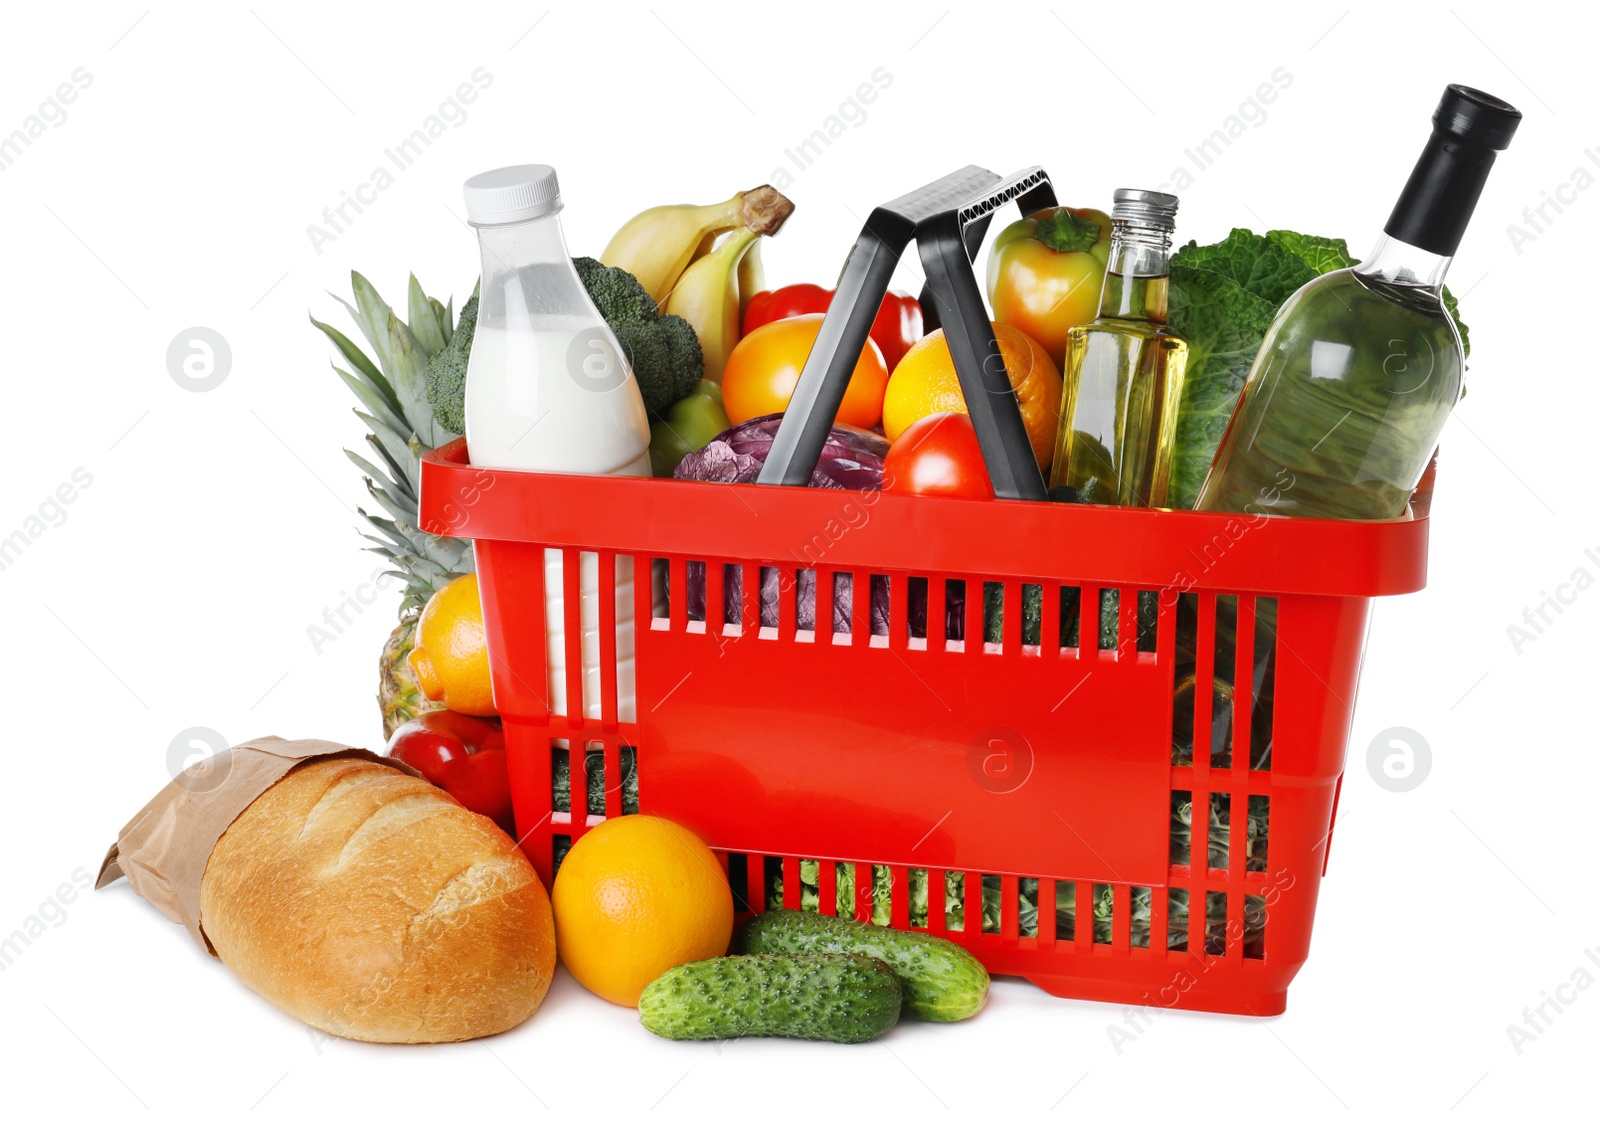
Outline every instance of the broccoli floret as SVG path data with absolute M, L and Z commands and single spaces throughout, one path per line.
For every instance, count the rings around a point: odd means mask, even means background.
M 475 293 L 465 304 L 450 340 L 429 362 L 425 372 L 425 390 L 435 421 L 450 433 L 459 434 L 464 432 L 464 401 L 466 373 L 478 310 L 478 298 Z
M 662 315 L 657 322 L 659 333 L 667 337 L 670 380 L 672 388 L 672 404 L 690 395 L 704 376 L 704 357 L 699 341 L 692 324 L 678 315 Z
M 703 352 L 691 324 L 677 315 L 660 315 L 658 307 L 639 281 L 624 269 L 605 266 L 593 258 L 582 257 L 573 259 L 580 279 L 625 353 L 648 412 L 659 414 L 692 392 L 704 373 Z
M 667 338 L 655 322 L 632 319 L 610 324 L 623 353 L 634 372 L 648 410 L 654 413 L 663 408 L 656 398 L 663 395 L 647 392 L 645 370 L 670 370 L 670 349 Z
M 578 257 L 573 262 L 580 279 L 599 311 L 615 331 L 619 323 L 634 321 L 650 322 L 659 317 L 659 309 L 642 284 L 630 273 L 620 268 L 606 266 L 594 258 Z

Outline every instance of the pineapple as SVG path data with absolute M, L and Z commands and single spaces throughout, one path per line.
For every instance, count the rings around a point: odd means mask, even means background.
M 420 456 L 457 436 L 437 423 L 427 398 L 425 373 L 429 359 L 449 342 L 456 328 L 452 306 L 427 297 L 413 274 L 408 285 L 408 324 L 398 317 L 363 276 L 352 271 L 353 304 L 340 300 L 377 356 L 377 363 L 340 331 L 313 318 L 311 322 L 331 340 L 350 369 L 335 364 L 335 370 L 361 403 L 354 411 L 367 428 L 368 457 L 346 450 L 346 455 L 363 471 L 368 492 L 381 510 L 375 514 L 361 509 L 368 548 L 393 564 L 390 573 L 404 583 L 398 624 L 385 643 L 380 660 L 379 702 L 385 739 L 401 724 L 419 714 L 444 707 L 425 698 L 407 662 L 422 604 L 438 589 L 456 577 L 474 571 L 470 543 L 429 534 L 417 528 Z
M 415 644 L 415 630 L 421 610 L 414 607 L 402 612 L 399 623 L 384 644 L 379 663 L 380 678 L 378 696 L 385 739 L 391 736 L 396 728 L 420 714 L 444 708 L 443 702 L 429 700 L 421 690 L 407 658 Z

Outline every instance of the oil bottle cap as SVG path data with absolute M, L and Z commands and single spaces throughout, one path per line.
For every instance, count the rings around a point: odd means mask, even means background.
M 1180 200 L 1176 195 L 1157 191 L 1126 188 L 1119 188 L 1114 191 L 1112 217 L 1114 221 L 1135 223 L 1140 225 L 1151 226 L 1170 231 L 1174 228 L 1175 216 Z
M 552 166 L 541 164 L 523 164 L 491 170 L 473 176 L 464 183 L 464 195 L 469 225 L 476 226 L 495 226 L 527 221 L 560 211 L 561 203 L 556 173 Z

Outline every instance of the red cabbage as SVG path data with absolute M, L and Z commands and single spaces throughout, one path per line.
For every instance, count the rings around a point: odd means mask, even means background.
M 674 472 L 675 479 L 743 483 L 754 482 L 770 451 L 772 440 L 783 418 L 779 413 L 740 423 L 717 436 L 704 447 L 686 456 Z M 881 486 L 884 458 L 890 445 L 886 439 L 872 432 L 846 425 L 834 425 L 807 485 L 820 488 L 874 490 Z
M 723 432 L 704 447 L 684 457 L 673 474 L 677 479 L 737 483 L 754 482 L 765 462 L 783 415 L 775 414 L 746 421 Z M 881 485 L 884 459 L 889 441 L 873 432 L 846 425 L 834 425 L 807 485 L 827 489 L 877 490 Z M 782 589 L 777 567 L 761 568 L 759 616 L 761 626 L 777 626 L 780 594 L 797 595 L 796 620 L 799 630 L 815 630 L 816 573 L 804 568 L 796 576 L 798 588 Z M 851 575 L 847 573 L 834 573 L 833 631 L 848 633 L 853 602 Z M 887 578 L 873 576 L 870 621 L 872 634 L 887 634 L 889 603 Z M 688 568 L 688 613 L 691 618 L 705 619 L 705 572 L 703 562 L 691 562 Z M 742 590 L 742 568 L 735 566 L 724 573 L 724 620 L 737 624 Z

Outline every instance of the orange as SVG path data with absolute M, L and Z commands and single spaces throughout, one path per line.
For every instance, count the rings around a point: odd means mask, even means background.
M 609 819 L 583 835 L 566 854 L 551 890 L 559 958 L 582 985 L 605 1000 L 634 1008 L 644 987 L 672 966 L 723 955 L 731 938 L 733 917 L 732 898 L 726 877 L 713 851 L 688 829 L 660 817 L 633 815 Z
M 459 577 L 435 592 L 424 607 L 416 628 L 416 644 L 407 659 L 424 694 L 432 701 L 442 701 L 450 711 L 476 716 L 496 715 L 492 694 L 490 668 L 481 603 L 475 573 Z
M 821 328 L 823 314 L 806 314 L 768 322 L 743 337 L 729 356 L 721 381 L 724 410 L 734 426 L 756 417 L 785 412 Z M 834 421 L 869 429 L 879 424 L 888 374 L 882 352 L 870 337 L 861 349 Z
M 937 413 L 968 412 L 948 343 L 942 329 L 930 333 L 911 347 L 889 378 L 883 406 L 883 423 L 886 436 L 892 442 L 918 419 Z M 1015 327 L 994 322 L 993 329 L 1040 469 L 1048 477 L 1053 457 L 1063 388 L 1062 376 L 1052 358 L 1038 342 Z

